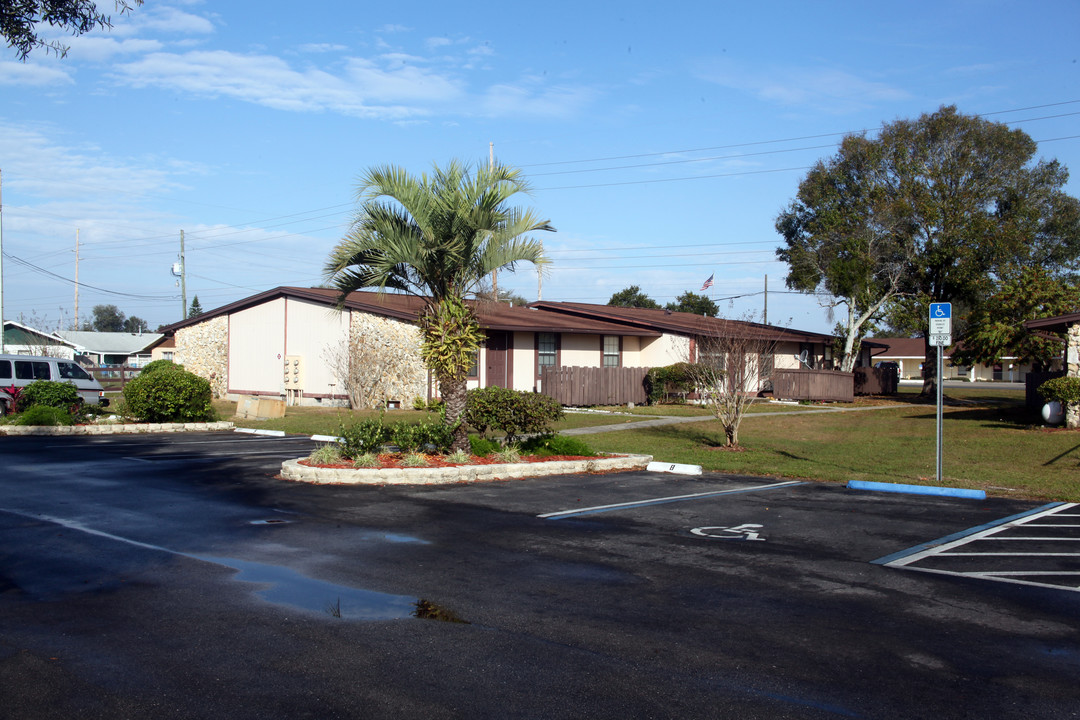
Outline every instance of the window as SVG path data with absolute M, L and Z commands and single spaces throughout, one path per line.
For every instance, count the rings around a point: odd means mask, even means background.
M 467 379 L 479 379 L 479 367 L 480 351 L 478 349 L 472 353 L 469 361 L 470 365 L 467 374 Z
M 173 361 L 174 357 L 174 353 L 171 351 L 163 351 L 162 356 L 163 359 L 169 361 Z
M 15 375 L 17 379 L 30 380 L 51 380 L 50 371 L 48 362 L 30 361 L 23 361 L 15 360 Z
M 557 345 L 555 333 L 537 333 L 537 340 L 538 364 L 539 368 L 548 367 L 554 367 L 557 363 Z
M 602 351 L 602 367 L 620 367 L 620 350 L 621 338 L 618 336 L 603 336 Z
M 764 382 L 768 380 L 772 377 L 774 366 L 774 355 L 771 353 L 761 353 L 759 356 L 758 366 L 759 376 L 759 381 Z
M 61 379 L 78 380 L 90 380 L 91 378 L 83 369 L 74 363 L 66 362 L 58 362 L 57 365 Z
M 2 360 L 0 363 L 0 379 L 12 379 L 12 372 L 11 361 L 6 360 Z

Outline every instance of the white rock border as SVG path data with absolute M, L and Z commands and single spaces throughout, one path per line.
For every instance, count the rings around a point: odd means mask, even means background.
M 100 435 L 123 434 L 222 431 L 234 429 L 234 423 L 229 421 L 182 423 L 109 423 L 86 425 L 58 426 L 34 426 L 0 425 L 0 435 L 19 436 L 33 435 L 50 436 L 75 435 Z
M 436 468 L 349 469 L 323 468 L 301 465 L 299 459 L 285 461 L 282 465 L 281 477 L 288 480 L 318 484 L 353 484 L 376 485 L 399 484 L 434 485 L 470 482 L 515 479 L 552 475 L 577 474 L 592 472 L 644 469 L 653 458 L 649 455 L 616 455 L 583 459 L 529 463 L 470 465 Z

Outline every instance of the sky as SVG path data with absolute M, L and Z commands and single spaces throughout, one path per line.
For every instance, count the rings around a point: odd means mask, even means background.
M 836 2 L 695 2 L 396 3 L 148 0 L 104 29 L 78 37 L 51 35 L 71 48 L 63 59 L 38 49 L 23 63 L 10 48 L 0 49 L 0 179 L 2 183 L 3 315 L 53 329 L 73 323 L 78 272 L 78 316 L 86 319 L 95 305 L 111 304 L 154 327 L 183 319 L 181 288 L 172 271 L 184 236 L 187 298 L 208 310 L 281 285 L 316 286 L 323 282 L 323 263 L 355 217 L 357 180 L 368 167 L 392 164 L 418 174 L 456 158 L 476 165 L 494 157 L 522 169 L 534 190 L 517 204 L 530 206 L 558 230 L 539 234 L 551 262 L 541 280 L 529 264 L 498 275 L 498 285 L 527 299 L 600 303 L 633 284 L 662 305 L 714 278 L 706 293 L 726 316 L 828 333 L 836 322 L 816 297 L 786 291 L 775 221 L 814 162 L 834 154 L 845 133 L 874 133 L 884 123 L 932 112 L 944 104 L 1022 129 L 1039 143 L 1039 158 L 1059 160 L 1075 171 L 1066 191 L 1080 196 L 1080 2 L 941 0 L 900 3 Z

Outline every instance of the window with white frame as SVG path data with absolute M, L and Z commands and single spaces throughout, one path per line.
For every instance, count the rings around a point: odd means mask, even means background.
M 602 367 L 620 367 L 620 344 L 621 338 L 618 336 L 603 336 L 602 355 Z
M 538 367 L 555 367 L 557 359 L 557 342 L 555 333 L 542 333 L 537 334 Z

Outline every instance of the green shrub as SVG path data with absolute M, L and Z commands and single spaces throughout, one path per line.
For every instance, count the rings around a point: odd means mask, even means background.
M 529 438 L 520 443 L 519 448 L 522 454 L 541 456 L 595 456 L 596 454 L 585 442 L 575 437 L 552 434 L 545 434 Z
M 486 457 L 497 452 L 501 451 L 502 447 L 498 441 L 484 437 L 475 435 L 469 435 L 470 449 L 471 454 L 478 457 Z
M 644 382 L 649 404 L 655 404 L 663 400 L 668 393 L 687 393 L 693 389 L 694 383 L 690 363 L 681 362 L 671 365 L 651 368 L 646 375 Z
M 389 438 L 388 431 L 381 417 L 359 421 L 348 427 L 342 425 L 340 433 L 342 440 L 342 453 L 345 458 L 354 459 L 366 454 L 376 453 Z
M 82 404 L 82 400 L 75 385 L 71 383 L 42 380 L 37 380 L 24 387 L 19 397 L 18 408 L 24 409 L 36 406 L 43 406 L 63 409 L 67 411 Z
M 417 423 L 402 421 L 393 424 L 389 429 L 389 439 L 392 444 L 397 446 L 402 453 L 411 453 L 426 449 L 441 453 L 448 450 L 453 440 L 452 430 L 443 422 L 424 420 Z
M 21 413 L 13 424 L 31 426 L 56 426 L 73 424 L 73 419 L 70 413 L 63 408 L 41 405 L 34 405 Z
M 1080 403 L 1080 377 L 1059 377 L 1048 380 L 1039 386 L 1037 392 L 1047 401 L 1057 401 L 1064 405 Z
M 177 370 L 184 370 L 183 365 L 177 364 L 170 360 L 161 359 L 147 363 L 140 371 L 140 375 L 144 375 L 164 370 L 168 371 Z
M 469 390 L 466 397 L 465 422 L 483 435 L 492 430 L 505 432 L 507 444 L 512 443 L 520 435 L 547 431 L 549 424 L 563 418 L 563 408 L 557 401 L 545 395 L 496 387 Z
M 194 374 L 178 368 L 166 371 L 160 368 L 149 373 L 142 373 L 124 387 L 123 392 L 127 413 L 146 422 L 199 422 L 212 420 L 214 415 L 211 403 L 212 394 L 209 381 Z

